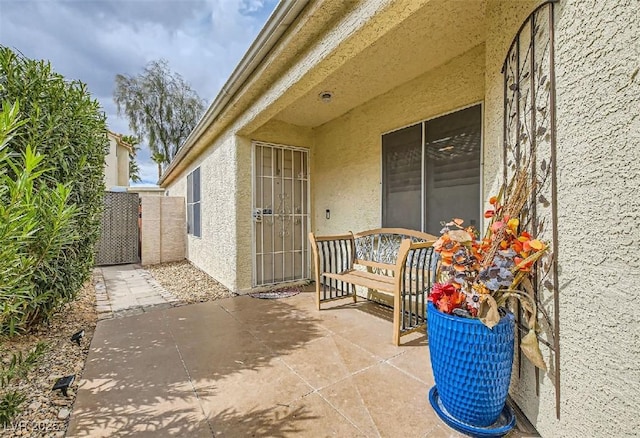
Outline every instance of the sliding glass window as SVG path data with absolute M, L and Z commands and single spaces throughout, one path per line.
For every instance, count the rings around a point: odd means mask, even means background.
M 471 107 L 386 134 L 382 138 L 382 182 L 383 187 L 382 226 L 410 228 L 438 235 L 443 221 L 447 221 L 454 217 L 464 219 L 466 225 L 480 225 L 481 135 L 482 114 L 480 105 Z

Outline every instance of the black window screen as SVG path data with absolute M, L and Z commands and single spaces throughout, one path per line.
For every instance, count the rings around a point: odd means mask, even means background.
M 463 219 L 466 225 L 479 225 L 480 203 L 481 121 L 481 106 L 475 106 L 441 117 L 426 122 L 425 139 L 425 232 L 438 235 L 441 228 L 441 222 L 455 217 Z
M 191 234 L 197 237 L 201 237 L 201 225 L 200 202 L 201 198 L 200 179 L 200 168 L 198 167 L 187 176 L 187 228 L 188 234 Z
M 422 150 L 421 142 L 422 134 L 422 126 L 419 124 L 384 135 L 382 141 L 383 167 L 383 212 L 382 223 L 383 227 L 398 227 L 421 230 L 422 191 L 422 166 L 421 162 Z

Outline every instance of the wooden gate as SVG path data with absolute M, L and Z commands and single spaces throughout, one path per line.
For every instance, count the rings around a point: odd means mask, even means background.
M 104 199 L 104 208 L 101 227 L 101 234 L 96 247 L 96 265 L 110 265 L 136 263 L 140 263 L 139 250 L 140 239 L 139 226 L 139 194 L 118 192 L 106 192 Z

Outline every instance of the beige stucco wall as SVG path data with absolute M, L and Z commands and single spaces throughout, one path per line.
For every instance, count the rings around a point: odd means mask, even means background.
M 117 146 L 116 152 L 117 158 L 117 185 L 122 186 L 129 186 L 129 156 L 128 151 L 125 147 L 121 146 Z
M 238 290 L 237 262 L 237 235 L 236 220 L 238 151 L 235 136 L 228 134 L 222 137 L 194 162 L 182 176 L 167 187 L 170 196 L 183 196 L 186 203 L 187 193 L 186 176 L 196 168 L 200 166 L 201 186 L 201 237 L 187 236 L 187 259 L 228 288 L 233 291 Z M 250 169 L 250 161 L 242 164 Z
M 165 196 L 165 191 L 163 188 L 150 186 L 132 186 L 127 188 L 127 192 L 132 193 L 137 193 L 141 196 Z
M 640 179 L 640 78 L 638 72 L 640 65 L 640 4 L 637 0 L 615 1 L 575 0 L 561 3 L 557 15 L 557 59 L 558 193 L 558 232 L 561 237 L 559 251 L 560 281 L 563 411 L 561 429 L 566 437 L 576 433 L 585 436 L 637 436 L 640 430 L 640 321 L 634 306 L 628 304 L 636 288 L 640 263 L 635 255 L 640 241 L 640 201 L 636 190 Z M 539 426 L 550 434 L 554 425 L 545 423 Z
M 140 199 L 142 208 L 141 229 L 141 265 L 145 265 L 184 260 L 185 256 L 186 228 L 185 211 L 185 199 L 181 197 L 141 196 Z
M 445 64 L 385 94 L 314 130 L 315 142 L 311 157 L 312 207 L 312 229 L 319 234 L 340 234 L 351 230 L 355 232 L 381 226 L 381 134 L 482 101 L 484 93 L 484 46 L 481 45 Z M 331 218 L 326 220 L 325 209 L 331 209 Z
M 109 135 L 108 137 L 109 141 L 109 150 L 105 158 L 105 166 L 104 173 L 105 187 L 108 189 L 114 186 L 118 186 L 118 163 L 116 149 L 117 151 L 117 144 L 114 138 Z
M 129 158 L 128 151 L 124 146 L 118 145 L 115 137 L 110 133 L 108 134 L 109 146 L 109 150 L 105 158 L 105 167 L 104 172 L 105 186 L 107 190 L 111 189 L 113 187 L 125 187 L 129 186 Z
M 640 217 L 640 203 L 636 191 L 640 175 L 640 119 L 637 114 L 640 92 L 639 63 L 640 3 L 636 1 L 575 1 L 561 1 L 556 11 L 556 59 L 558 186 L 558 260 L 560 276 L 561 420 L 556 420 L 553 372 L 541 373 L 540 397 L 535 395 L 535 378 L 531 366 L 524 366 L 520 380 L 515 374 L 511 394 L 543 437 L 611 437 L 636 436 L 640 427 L 638 412 L 640 405 L 640 325 L 626 293 L 636 289 L 634 272 L 638 272 L 638 258 L 633 256 L 640 241 L 637 224 Z M 502 134 L 502 78 L 500 68 L 509 45 L 519 26 L 538 2 L 490 1 L 487 6 L 487 67 L 485 107 L 485 193 L 489 192 L 501 166 L 499 151 Z

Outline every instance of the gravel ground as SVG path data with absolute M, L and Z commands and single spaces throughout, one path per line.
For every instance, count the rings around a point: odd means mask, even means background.
M 48 325 L 43 324 L 30 333 L 13 338 L 9 341 L 3 340 L 0 346 L 0 355 L 3 361 L 10 360 L 11 354 L 20 351 L 24 354 L 33 348 L 40 340 L 47 344 L 47 348 L 37 365 L 28 375 L 26 379 L 12 381 L 7 389 L 16 389 L 28 396 L 22 406 L 22 413 L 15 417 L 12 424 L 4 429 L 0 426 L 0 436 L 5 437 L 19 436 L 32 437 L 64 437 L 70 413 L 75 397 L 75 388 L 82 375 L 86 358 L 97 321 L 94 286 L 88 282 L 79 292 L 76 300 L 65 305 L 63 309 L 54 315 Z M 74 373 L 76 377 L 68 393 L 68 397 L 64 397 L 59 391 L 52 392 L 52 387 L 57 379 Z M 81 329 L 86 330 L 79 346 L 70 340 L 70 336 Z
M 175 295 L 182 303 L 189 304 L 216 300 L 233 296 L 229 290 L 202 271 L 187 261 L 182 261 L 148 266 L 144 267 L 154 278 L 158 282 L 166 289 Z

